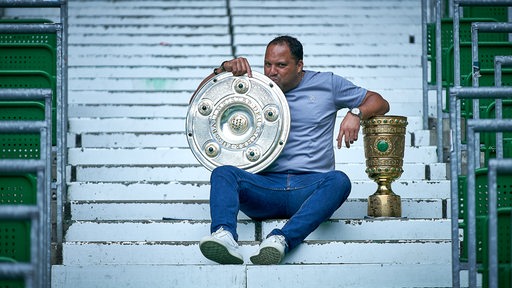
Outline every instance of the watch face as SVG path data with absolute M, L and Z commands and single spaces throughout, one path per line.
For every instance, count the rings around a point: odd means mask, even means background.
M 350 110 L 351 113 L 356 115 L 358 116 L 360 115 L 360 111 L 359 108 L 354 108 Z

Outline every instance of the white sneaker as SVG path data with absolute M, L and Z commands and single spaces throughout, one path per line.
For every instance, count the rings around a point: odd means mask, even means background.
M 285 237 L 281 235 L 272 235 L 261 242 L 259 249 L 258 254 L 251 256 L 250 259 L 253 264 L 264 265 L 279 264 L 283 258 L 285 254 L 285 250 L 287 245 L 286 242 Z
M 219 229 L 210 236 L 204 237 L 200 242 L 199 246 L 202 253 L 205 257 L 211 260 L 220 264 L 243 264 L 244 262 L 242 255 L 238 251 L 238 245 L 230 232 L 225 230 L 222 227 Z

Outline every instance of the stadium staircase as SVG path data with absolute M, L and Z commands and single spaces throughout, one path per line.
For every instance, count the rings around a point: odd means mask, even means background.
M 422 123 L 421 2 L 416 0 L 320 1 L 244 1 L 240 0 L 150 1 L 75 1 L 69 1 L 68 117 L 67 191 L 64 243 L 56 250 L 52 270 L 52 287 L 249 287 L 451 287 L 450 182 L 447 175 L 447 164 L 438 162 L 432 131 L 424 129 Z M 403 176 L 392 184 L 395 192 L 402 197 L 402 218 L 367 218 L 367 197 L 375 192 L 377 185 L 367 177 L 361 135 L 353 148 L 336 150 L 337 168 L 346 172 L 353 181 L 352 193 L 346 203 L 325 223 L 309 236 L 303 244 L 285 257 L 282 265 L 260 266 L 247 262 L 243 265 L 218 265 L 204 258 L 199 251 L 198 240 L 209 233 L 209 172 L 197 162 L 188 147 L 184 129 L 188 100 L 201 80 L 223 61 L 238 56 L 247 57 L 255 70 L 262 71 L 262 61 L 266 43 L 281 33 L 295 36 L 304 43 L 306 69 L 335 72 L 364 87 L 381 93 L 391 104 L 390 115 L 408 116 Z M 256 250 L 262 237 L 275 227 L 283 225 L 283 219 L 256 222 L 239 213 L 240 250 L 247 260 Z M 36 9 L 32 15 L 14 9 L 5 11 L 7 17 L 24 17 L 53 18 L 54 14 L 43 15 Z M 346 112 L 340 111 L 338 124 Z M 435 103 L 429 110 L 436 111 Z

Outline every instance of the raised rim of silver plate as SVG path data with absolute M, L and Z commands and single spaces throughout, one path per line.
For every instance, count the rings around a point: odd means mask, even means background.
M 258 72 L 253 72 L 252 78 L 246 75 L 240 76 L 233 76 L 231 72 L 225 72 L 211 78 L 200 87 L 191 99 L 186 118 L 186 135 L 189 146 L 196 159 L 207 169 L 212 170 L 218 166 L 229 165 L 235 166 L 250 172 L 256 173 L 266 169 L 279 155 L 287 142 L 290 126 L 290 113 L 287 101 L 281 89 L 268 77 Z

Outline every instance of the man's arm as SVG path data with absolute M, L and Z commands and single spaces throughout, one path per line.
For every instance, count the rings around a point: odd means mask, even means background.
M 360 106 L 358 107 L 361 113 L 360 117 L 349 112 L 348 112 L 341 123 L 339 133 L 337 139 L 337 146 L 339 150 L 345 141 L 345 146 L 350 149 L 350 144 L 357 140 L 360 127 L 360 120 L 368 119 L 374 116 L 383 115 L 389 111 L 389 104 L 380 94 L 373 91 L 368 90 Z

